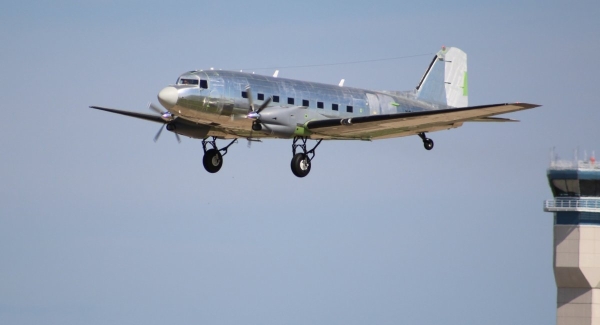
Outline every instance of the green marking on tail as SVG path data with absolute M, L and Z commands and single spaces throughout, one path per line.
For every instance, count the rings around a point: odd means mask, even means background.
M 468 96 L 468 80 L 467 71 L 465 71 L 464 74 L 463 91 L 463 96 Z

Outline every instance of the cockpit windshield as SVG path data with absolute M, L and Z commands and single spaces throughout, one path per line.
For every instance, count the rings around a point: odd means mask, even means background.
M 187 77 L 182 77 L 178 79 L 177 84 L 180 85 L 186 85 L 199 86 L 200 88 L 207 89 L 208 87 L 208 81 L 203 79 L 199 79 Z

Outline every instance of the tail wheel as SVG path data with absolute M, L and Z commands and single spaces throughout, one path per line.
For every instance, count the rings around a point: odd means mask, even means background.
M 203 159 L 203 164 L 205 169 L 210 173 L 214 173 L 218 172 L 221 168 L 223 164 L 223 158 L 221 154 L 218 150 L 214 149 L 210 149 L 205 152 Z
M 311 162 L 307 155 L 306 155 L 302 153 L 298 153 L 293 156 L 293 157 L 291 161 L 291 168 L 294 175 L 300 178 L 304 177 L 308 175 L 311 169 Z
M 423 141 L 424 147 L 426 150 L 430 150 L 434 147 L 434 143 L 432 139 L 427 138 Z

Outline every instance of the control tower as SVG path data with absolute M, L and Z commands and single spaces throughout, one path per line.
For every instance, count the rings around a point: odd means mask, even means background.
M 553 160 L 547 171 L 547 175 L 554 199 L 545 201 L 545 211 L 554 213 L 554 272 L 557 289 L 557 325 L 579 325 L 600 324 L 600 165 L 593 157 L 589 159 L 569 161 Z

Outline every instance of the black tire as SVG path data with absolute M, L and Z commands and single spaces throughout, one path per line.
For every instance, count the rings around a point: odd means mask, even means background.
M 307 155 L 306 155 L 302 153 L 298 153 L 296 154 L 295 154 L 291 161 L 291 168 L 294 175 L 300 178 L 304 177 L 308 175 L 311 169 L 311 162 Z
M 210 173 L 214 173 L 218 172 L 221 168 L 223 164 L 223 158 L 219 151 L 215 149 L 210 149 L 205 152 L 203 159 L 203 164 L 206 171 Z
M 433 140 L 427 138 L 423 141 L 424 147 L 426 150 L 430 150 L 433 149 L 434 145 L 434 144 Z

